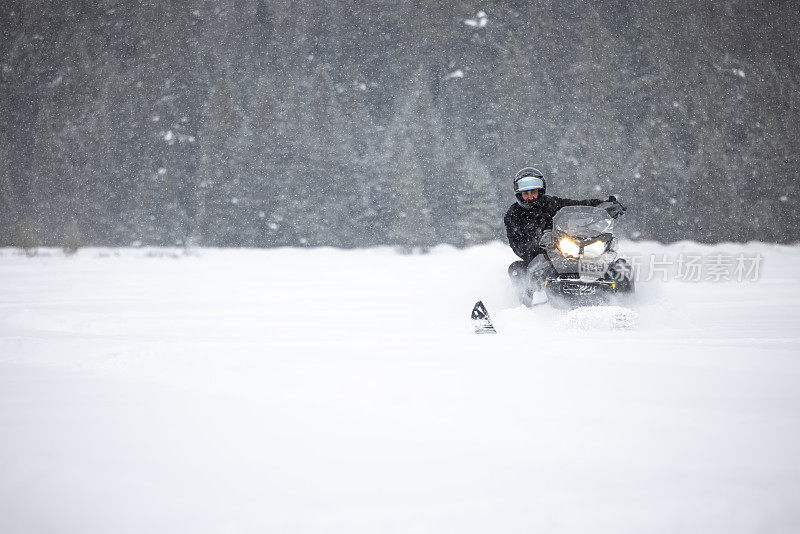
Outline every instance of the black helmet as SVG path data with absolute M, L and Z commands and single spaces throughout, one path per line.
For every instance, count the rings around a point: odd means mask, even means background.
M 542 174 L 538 169 L 531 167 L 526 167 L 517 172 L 514 179 L 514 191 L 518 204 L 523 208 L 528 209 L 541 200 L 546 192 L 546 182 Z M 522 199 L 521 191 L 539 189 L 539 195 L 536 201 L 526 202 Z

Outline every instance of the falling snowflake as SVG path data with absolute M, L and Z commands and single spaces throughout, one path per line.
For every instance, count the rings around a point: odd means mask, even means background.
M 464 24 L 474 28 L 484 28 L 488 23 L 488 19 L 486 13 L 483 11 L 479 11 L 474 19 L 468 19 L 464 20 Z

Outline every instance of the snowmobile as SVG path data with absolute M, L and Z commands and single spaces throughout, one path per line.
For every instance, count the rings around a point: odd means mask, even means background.
M 614 220 L 600 203 L 598 207 L 586 206 L 568 206 L 561 209 L 553 219 L 553 229 L 544 232 L 540 244 L 545 250 L 552 268 L 544 277 L 544 291 L 550 303 L 559 308 L 573 308 L 579 306 L 607 305 L 615 296 L 634 293 L 635 289 L 634 274 L 631 265 L 624 259 L 616 257 L 617 239 L 613 236 Z
M 607 202 L 596 207 L 588 206 L 568 206 L 561 209 L 553 219 L 553 229 L 544 232 L 540 242 L 546 253 L 550 264 L 543 278 L 543 293 L 547 297 L 546 301 L 559 308 L 574 308 L 586 306 L 606 306 L 617 296 L 632 294 L 635 290 L 633 267 L 624 259 L 616 257 L 617 239 L 613 236 L 614 220 L 606 210 Z M 471 316 L 474 332 L 479 333 L 497 333 L 482 301 L 478 301 L 473 309 Z M 520 288 L 520 300 L 524 304 L 531 307 L 533 288 L 526 285 Z M 624 326 L 630 318 L 625 316 L 613 318 Z

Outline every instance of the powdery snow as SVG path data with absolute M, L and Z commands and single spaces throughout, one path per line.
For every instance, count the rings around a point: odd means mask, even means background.
M 562 312 L 543 306 L 528 310 L 516 305 L 504 272 L 513 255 L 500 243 L 463 250 L 440 247 L 424 256 L 401 256 L 388 249 L 353 250 L 313 249 L 163 251 L 86 249 L 71 258 L 51 249 L 32 259 L 5 248 L 0 255 L 0 532 L 282 532 L 419 532 L 588 533 L 661 532 L 731 533 L 800 531 L 800 338 L 798 334 L 800 246 L 625 243 L 631 253 L 763 256 L 758 283 L 640 281 L 637 301 L 624 309 L 637 316 L 632 330 L 605 329 L 594 311 Z M 469 312 L 477 299 L 485 301 L 500 334 L 478 337 L 470 332 Z
M 488 17 L 484 11 L 477 12 L 476 18 L 472 19 L 465 19 L 464 24 L 474 28 L 484 28 L 488 23 Z

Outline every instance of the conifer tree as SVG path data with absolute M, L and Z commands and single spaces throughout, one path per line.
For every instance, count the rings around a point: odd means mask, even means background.
M 28 256 L 33 256 L 37 254 L 39 245 L 39 241 L 35 225 L 32 219 L 26 217 L 17 223 L 12 238 L 12 246 L 19 248 Z
M 84 245 L 84 241 L 76 220 L 72 219 L 66 228 L 63 245 L 64 254 L 70 255 L 75 253 Z

